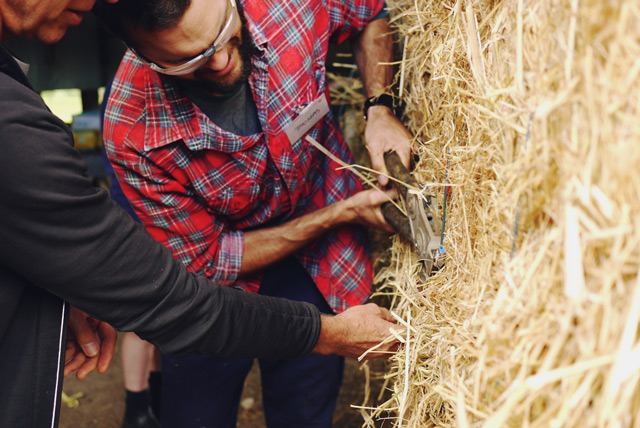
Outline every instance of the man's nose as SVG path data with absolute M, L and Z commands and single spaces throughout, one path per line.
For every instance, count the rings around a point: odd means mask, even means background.
M 222 50 L 218 51 L 212 56 L 208 59 L 207 64 L 208 68 L 214 71 L 220 71 L 224 69 L 228 64 L 230 60 L 230 54 L 224 49 L 220 49 Z

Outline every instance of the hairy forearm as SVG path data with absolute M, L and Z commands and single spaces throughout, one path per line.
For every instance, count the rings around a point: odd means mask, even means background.
M 353 221 L 355 217 L 349 200 L 344 200 L 334 204 L 274 227 L 251 231 L 244 233 L 244 251 L 240 276 L 249 274 L 262 269 L 292 254 L 314 240 L 321 236 L 329 230 Z
M 376 96 L 388 91 L 393 81 L 393 77 L 394 73 L 392 64 L 393 58 L 394 41 L 389 24 L 389 18 L 382 18 L 370 22 L 356 38 L 352 44 L 353 53 L 362 77 L 363 82 L 367 97 Z
M 394 42 L 388 18 L 382 18 L 370 22 L 357 38 L 353 46 L 354 55 L 361 74 L 367 97 L 376 97 L 385 93 L 390 94 L 393 84 L 394 68 L 392 64 L 394 57 Z M 383 156 L 385 152 L 392 150 L 398 153 L 405 166 L 409 168 L 410 150 L 412 136 L 395 115 L 394 111 L 386 105 L 376 104 L 369 107 L 366 112 L 367 120 L 364 137 L 371 161 L 372 168 L 380 173 L 378 180 L 382 186 L 386 186 L 389 181 Z

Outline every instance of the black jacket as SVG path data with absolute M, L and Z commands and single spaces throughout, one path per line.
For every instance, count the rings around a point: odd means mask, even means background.
M 100 189 L 93 186 L 86 172 L 86 165 L 72 146 L 72 135 L 64 123 L 52 114 L 31 87 L 11 55 L 0 44 L 0 427 L 51 427 L 57 425 L 68 306 L 75 305 L 95 317 L 107 321 L 120 330 L 134 331 L 157 346 L 162 352 L 180 354 L 192 352 L 240 357 L 293 358 L 310 353 L 320 333 L 320 315 L 313 305 L 254 295 L 219 286 L 188 272 L 172 258 L 171 252 L 156 242 Z

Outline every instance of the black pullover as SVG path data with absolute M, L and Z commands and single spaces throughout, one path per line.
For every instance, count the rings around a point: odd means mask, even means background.
M 66 125 L 50 112 L 38 94 L 33 90 L 13 57 L 0 44 L 0 427 L 56 427 L 58 418 L 68 309 L 71 304 L 123 331 L 134 331 L 142 338 L 156 345 L 162 352 L 175 354 L 202 353 L 231 357 L 296 358 L 311 352 L 320 334 L 320 314 L 313 305 L 251 294 L 220 286 L 189 272 L 160 244 L 111 200 L 105 190 L 93 186 L 86 172 L 87 166 L 73 146 L 72 134 Z

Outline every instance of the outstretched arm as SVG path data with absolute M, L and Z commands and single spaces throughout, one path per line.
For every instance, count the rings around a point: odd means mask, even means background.
M 192 352 L 240 357 L 293 358 L 308 354 L 316 344 L 320 331 L 320 314 L 313 305 L 245 293 L 216 284 L 186 271 L 182 264 L 174 260 L 170 251 L 154 240 L 120 208 L 113 203 L 103 189 L 94 187 L 86 172 L 86 164 L 72 146 L 72 135 L 63 122 L 53 116 L 37 93 L 0 73 L 0 171 L 0 259 L 5 273 L 10 272 L 29 292 L 36 286 L 58 296 L 93 317 L 107 322 L 119 330 L 134 331 L 166 353 L 184 354 Z M 70 346 L 68 371 L 77 364 L 84 376 L 82 356 L 73 363 L 79 349 L 75 342 Z M 86 345 L 96 343 L 90 323 L 86 334 L 80 333 L 74 337 Z M 91 357 L 97 349 L 85 346 L 82 353 Z M 2 303 L 12 311 L 16 303 L 13 299 Z M 81 315 L 80 324 L 88 324 L 90 319 Z M 99 358 L 95 367 L 102 371 Z
M 394 41 L 389 23 L 389 18 L 381 18 L 370 22 L 356 38 L 353 43 L 353 52 L 362 77 L 367 97 L 376 97 L 382 94 L 390 94 L 394 74 L 392 62 Z M 383 156 L 386 151 L 395 150 L 399 155 L 405 165 L 409 167 L 410 145 L 412 136 L 389 108 L 383 105 L 373 105 L 367 111 L 367 124 L 365 130 L 365 142 L 370 155 L 372 168 L 387 174 Z M 379 179 L 380 184 L 385 186 L 388 182 L 388 178 L 381 175 Z
M 385 220 L 379 207 L 383 203 L 389 200 L 389 196 L 375 189 L 371 189 L 360 192 L 349 198 L 300 217 L 275 227 L 261 229 L 244 233 L 245 248 L 240 272 L 240 276 L 249 274 L 266 267 L 292 254 L 331 229 L 347 224 L 358 224 L 383 230 L 393 233 L 393 229 Z

